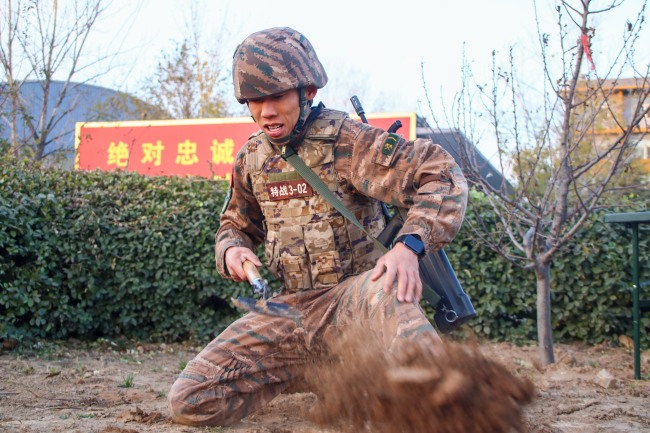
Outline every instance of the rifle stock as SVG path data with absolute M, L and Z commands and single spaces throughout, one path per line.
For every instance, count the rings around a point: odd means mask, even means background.
M 434 314 L 434 321 L 439 330 L 443 333 L 448 333 L 477 315 L 468 295 L 464 291 L 457 278 L 444 250 L 441 249 L 437 251 L 426 255 L 420 260 L 420 272 L 422 281 L 427 283 L 437 295 L 441 298 Z

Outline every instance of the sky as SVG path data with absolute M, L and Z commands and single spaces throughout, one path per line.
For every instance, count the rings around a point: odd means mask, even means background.
M 311 41 L 330 78 L 329 84 L 315 98 L 329 107 L 352 111 L 348 97 L 358 93 L 367 112 L 416 112 L 425 117 L 431 117 L 427 95 L 437 116 L 449 110 L 461 87 L 463 57 L 469 61 L 478 80 L 489 78 L 493 51 L 506 62 L 511 46 L 517 54 L 517 66 L 532 79 L 539 70 L 533 60 L 538 49 L 536 25 L 535 4 L 545 33 L 558 40 L 554 0 L 370 0 L 329 0 L 320 2 L 287 0 L 113 0 L 93 35 L 91 46 L 116 54 L 109 73 L 98 78 L 95 84 L 127 91 L 136 89 L 153 71 L 163 51 L 170 52 L 189 32 L 191 17 L 189 4 L 193 3 L 199 12 L 194 23 L 206 48 L 216 47 L 225 63 L 230 64 L 236 45 L 251 33 L 268 27 L 289 26 L 301 32 Z M 644 0 L 625 0 L 622 8 L 605 18 L 595 18 L 596 33 L 592 41 L 594 60 L 597 65 L 613 54 L 608 51 L 621 38 L 627 21 L 635 19 Z M 613 0 L 593 0 L 597 6 L 605 6 Z M 650 46 L 647 30 L 643 45 Z M 642 61 L 648 64 L 648 51 Z M 233 97 L 230 104 L 237 104 Z
M 384 94 L 377 106 L 387 110 L 414 111 L 422 93 L 423 81 L 421 75 L 422 65 L 431 78 L 430 87 L 437 88 L 443 85 L 456 86 L 459 80 L 463 48 L 478 58 L 489 59 L 492 49 L 508 46 L 519 41 L 535 21 L 531 2 L 524 0 L 496 0 L 488 1 L 462 0 L 450 1 L 430 0 L 374 1 L 332 0 L 317 2 L 286 0 L 264 1 L 257 0 L 235 1 L 194 1 L 201 7 L 200 28 L 207 45 L 219 40 L 224 60 L 229 63 L 236 45 L 249 34 L 267 27 L 289 26 L 303 33 L 313 44 L 329 75 L 332 92 L 351 90 L 346 87 L 364 87 L 369 107 Z M 170 50 L 187 32 L 189 17 L 188 0 L 118 0 L 109 5 L 110 20 L 101 22 L 111 28 L 122 27 L 113 44 L 123 41 L 119 47 L 138 63 L 133 70 L 117 75 L 117 85 L 131 85 L 154 68 L 162 50 Z M 110 76 L 101 80 L 111 86 Z M 324 100 L 327 96 L 327 87 L 321 93 Z M 340 96 L 330 103 L 340 103 Z M 110 37 L 112 32 L 107 30 L 105 36 Z

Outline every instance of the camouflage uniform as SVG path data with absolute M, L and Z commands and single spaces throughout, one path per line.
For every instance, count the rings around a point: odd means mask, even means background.
M 397 301 L 395 293 L 384 294 L 383 277 L 374 282 L 370 280 L 372 270 L 382 253 L 364 233 L 348 221 L 302 179 L 280 155 L 280 145 L 273 143 L 260 131 L 242 148 L 235 162 L 230 199 L 222 214 L 215 247 L 217 269 L 223 277 L 229 278 L 225 260 L 225 251 L 232 246 L 247 247 L 254 251 L 259 244 L 265 243 L 265 264 L 285 285 L 274 301 L 288 304 L 302 311 L 302 319 L 277 318 L 248 313 L 232 324 L 188 364 L 169 392 L 170 410 L 175 421 L 192 425 L 228 425 L 254 412 L 302 377 L 309 360 L 319 356 L 322 348 L 348 324 L 362 322 L 380 335 L 387 349 L 391 350 L 423 333 L 436 334 L 418 304 Z M 376 237 L 384 226 L 379 201 L 410 209 L 401 234 L 417 234 L 424 241 L 427 251 L 435 251 L 451 241 L 461 226 L 467 199 L 467 183 L 454 159 L 440 147 L 426 140 L 407 141 L 396 135 L 349 119 L 346 113 L 324 109 L 310 121 L 294 146 L 298 154 L 357 217 L 368 231 Z M 249 97 L 237 94 L 238 99 Z

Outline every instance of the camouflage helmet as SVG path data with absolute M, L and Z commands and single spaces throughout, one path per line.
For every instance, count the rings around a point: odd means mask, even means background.
M 259 98 L 280 93 L 288 90 L 314 86 L 318 88 L 324 87 L 328 80 L 327 75 L 315 52 L 313 47 L 306 37 L 297 31 L 287 27 L 267 29 L 251 34 L 237 48 L 233 57 L 233 79 L 235 96 L 240 103 L 244 103 L 249 99 Z

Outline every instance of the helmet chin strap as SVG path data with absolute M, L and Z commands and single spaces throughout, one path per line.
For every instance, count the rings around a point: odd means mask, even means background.
M 299 100 L 300 112 L 299 117 L 292 131 L 287 136 L 277 139 L 272 138 L 267 135 L 267 139 L 273 144 L 277 146 L 281 146 L 291 144 L 299 138 L 303 132 L 303 127 L 305 126 L 305 122 L 307 118 L 313 101 L 306 98 L 306 89 L 302 87 L 298 89 L 299 93 Z

